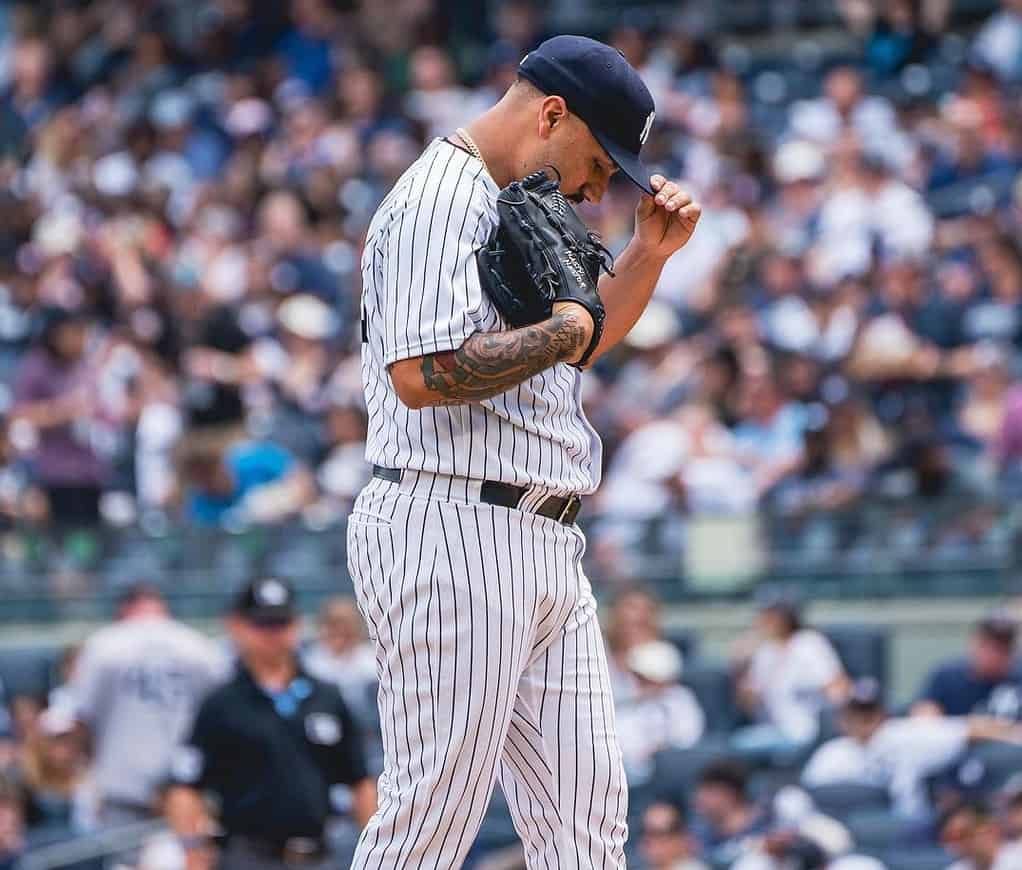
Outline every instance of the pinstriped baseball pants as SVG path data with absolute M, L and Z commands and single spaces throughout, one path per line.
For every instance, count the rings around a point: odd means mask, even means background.
M 348 558 L 360 609 L 376 645 L 385 763 L 379 784 L 379 810 L 362 833 L 352 869 L 460 868 L 486 812 L 495 781 L 500 780 L 530 869 L 624 868 L 627 793 L 616 735 L 606 659 L 592 592 L 580 566 L 585 542 L 580 530 L 531 513 L 477 502 L 479 482 L 407 471 L 399 484 L 373 479 L 359 496 L 348 525 Z

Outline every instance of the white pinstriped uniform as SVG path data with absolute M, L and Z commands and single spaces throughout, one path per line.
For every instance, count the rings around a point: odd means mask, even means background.
M 363 261 L 363 375 L 369 412 L 368 461 L 405 471 L 399 483 L 374 478 L 359 496 L 348 526 L 348 559 L 360 608 L 376 644 L 386 767 L 379 783 L 380 808 L 363 833 L 352 868 L 458 868 L 469 851 L 498 777 L 532 868 L 624 868 L 626 790 L 615 730 L 606 660 L 591 589 L 580 565 L 586 542 L 579 529 L 531 512 L 547 495 L 591 492 L 599 483 L 600 441 L 581 410 L 578 371 L 560 364 L 495 398 L 470 405 L 410 410 L 398 400 L 385 367 L 396 360 L 457 348 L 475 331 L 494 332 L 504 327 L 479 286 L 474 253 L 495 225 L 497 187 L 478 160 L 444 140 L 435 140 L 400 179 L 371 223 Z M 484 503 L 478 496 L 484 479 L 530 487 L 516 510 Z

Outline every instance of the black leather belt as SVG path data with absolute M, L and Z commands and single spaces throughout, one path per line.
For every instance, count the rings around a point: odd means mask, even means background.
M 568 497 L 556 496 L 549 496 L 530 511 L 569 526 L 575 522 L 581 507 L 581 496 L 573 495 Z M 487 480 L 482 482 L 480 489 L 480 501 L 490 504 L 518 510 L 522 498 L 529 492 L 529 487 L 518 486 L 500 482 Z M 403 470 L 373 465 L 373 477 L 396 483 L 401 482 Z

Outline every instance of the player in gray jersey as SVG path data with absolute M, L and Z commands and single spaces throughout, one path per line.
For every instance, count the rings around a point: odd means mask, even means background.
M 187 735 L 199 704 L 208 691 L 227 675 L 227 661 L 215 644 L 201 633 L 172 619 L 163 597 L 157 588 L 140 583 L 120 598 L 117 622 L 96 632 L 84 644 L 71 681 L 69 696 L 76 717 L 91 733 L 94 751 L 94 780 L 100 821 L 105 825 L 141 820 L 154 814 L 157 792 L 168 774 L 172 754 Z
M 599 202 L 616 170 L 641 187 L 634 237 L 598 285 L 607 317 L 594 360 L 618 343 L 643 313 L 667 259 L 689 240 L 701 209 L 678 185 L 644 168 L 638 155 L 654 120 L 653 100 L 636 72 L 615 49 L 581 37 L 557 37 L 541 45 L 521 62 L 518 80 L 496 106 L 462 130 L 432 142 L 386 197 L 370 225 L 363 257 L 363 377 L 369 414 L 367 454 L 375 476 L 357 499 L 348 527 L 349 562 L 359 606 L 375 644 L 385 765 L 379 784 L 379 810 L 364 831 L 352 868 L 458 868 L 467 856 L 498 777 L 532 868 L 623 868 L 627 795 L 616 736 L 606 659 L 590 586 L 580 566 L 586 540 L 574 522 L 581 498 L 600 483 L 600 439 L 582 411 L 580 361 L 594 333 L 594 321 L 582 305 L 558 302 L 548 320 L 511 329 L 481 289 L 475 254 L 497 226 L 496 196 L 508 183 L 551 165 L 567 198 Z

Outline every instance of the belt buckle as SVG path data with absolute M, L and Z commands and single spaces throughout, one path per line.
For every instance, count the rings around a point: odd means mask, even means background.
M 572 514 L 572 522 L 577 514 L 581 503 L 581 498 L 577 495 L 572 494 L 565 502 L 561 510 L 556 517 L 556 522 L 565 524 L 565 518 Z

